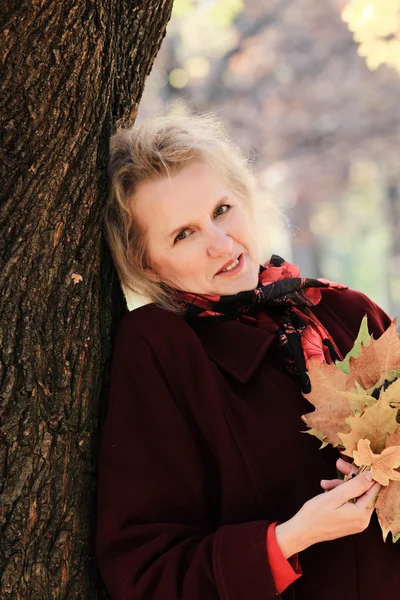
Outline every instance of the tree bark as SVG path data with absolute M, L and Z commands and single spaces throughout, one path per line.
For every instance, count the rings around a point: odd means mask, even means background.
M 133 124 L 145 81 L 163 39 L 173 0 L 26 0 L 1 2 L 1 58 L 3 74 L 0 91 L 2 133 L 0 239 L 0 417 L 2 425 L 0 443 L 1 542 L 0 555 L 0 599 L 95 599 L 105 595 L 95 567 L 93 540 L 95 518 L 96 457 L 110 362 L 113 331 L 125 305 L 102 235 L 102 219 L 107 190 L 106 168 L 108 140 L 116 124 Z

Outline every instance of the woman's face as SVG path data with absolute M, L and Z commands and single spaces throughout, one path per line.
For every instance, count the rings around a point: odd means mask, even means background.
M 139 222 L 146 232 L 147 242 L 147 256 L 150 266 L 146 271 L 151 280 L 163 282 L 174 288 L 199 294 L 228 295 L 255 288 L 258 282 L 259 262 L 259 251 L 256 243 L 250 209 L 229 190 L 220 177 L 210 166 L 202 162 L 196 162 L 170 177 L 141 184 L 135 195 L 135 211 Z

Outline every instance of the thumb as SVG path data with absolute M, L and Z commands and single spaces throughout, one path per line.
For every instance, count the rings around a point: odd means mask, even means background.
M 371 472 L 369 471 L 359 474 L 355 477 L 343 483 L 334 489 L 328 492 L 331 498 L 341 504 L 343 504 L 353 498 L 357 498 L 363 494 L 375 484 L 372 478 Z

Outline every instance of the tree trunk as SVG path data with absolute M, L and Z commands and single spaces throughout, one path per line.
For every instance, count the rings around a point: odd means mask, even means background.
M 95 567 L 93 541 L 95 518 L 96 460 L 100 426 L 107 389 L 113 327 L 124 309 L 124 303 L 102 235 L 102 215 L 107 192 L 107 144 L 115 124 L 133 123 L 145 81 L 163 39 L 173 0 L 86 0 L 24 0 L 20 2 L 3 1 L 1 8 L 2 29 L 1 58 L 3 69 L 1 88 L 3 153 L 1 157 L 0 270 L 1 303 L 0 308 L 0 409 L 2 428 L 0 447 L 1 504 L 0 599 L 95 599 L 105 595 Z

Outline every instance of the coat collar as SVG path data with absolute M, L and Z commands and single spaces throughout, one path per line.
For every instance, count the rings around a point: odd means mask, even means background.
M 217 364 L 222 370 L 242 383 L 246 383 L 252 376 L 257 369 L 271 344 L 276 338 L 277 323 L 265 313 L 259 313 L 256 320 L 243 316 L 233 320 L 218 322 L 211 322 L 204 318 L 198 318 L 190 324 L 200 339 L 206 352 L 211 360 Z

